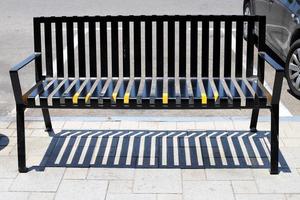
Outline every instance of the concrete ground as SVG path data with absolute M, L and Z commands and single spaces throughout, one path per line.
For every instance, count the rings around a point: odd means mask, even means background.
M 300 148 L 299 121 L 289 122 L 282 119 L 280 135 L 280 146 L 281 152 L 280 161 L 281 171 L 279 175 L 269 175 L 269 122 L 261 121 L 258 126 L 260 131 L 255 134 L 248 132 L 248 120 L 230 118 L 219 120 L 214 118 L 183 121 L 167 120 L 163 121 L 127 120 L 106 120 L 95 118 L 84 121 L 65 121 L 55 117 L 53 122 L 54 130 L 49 136 L 44 130 L 43 121 L 30 119 L 26 122 L 27 165 L 31 171 L 25 174 L 17 173 L 16 139 L 15 122 L 4 121 L 0 122 L 0 199 L 87 199 L 116 199 L 120 200 L 143 199 L 159 200 L 164 199 L 171 200 L 210 199 L 214 200 L 223 199 L 272 199 L 293 200 L 300 199 Z M 127 152 L 122 158 L 123 150 Z

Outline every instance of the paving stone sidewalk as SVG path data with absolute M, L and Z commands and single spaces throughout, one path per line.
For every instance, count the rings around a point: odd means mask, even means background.
M 31 199 L 64 199 L 77 199 L 136 200 L 163 200 L 179 200 L 206 199 L 219 200 L 234 199 L 238 200 L 251 199 L 293 200 L 300 199 L 300 122 L 294 122 L 282 121 L 280 128 L 280 139 L 281 159 L 285 164 L 281 163 L 283 172 L 276 176 L 270 176 L 268 170 L 268 165 L 263 163 L 268 162 L 268 157 L 255 157 L 255 150 L 252 146 L 254 154 L 249 156 L 249 160 L 245 159 L 250 164 L 245 167 L 214 167 L 206 165 L 195 169 L 178 167 L 168 168 L 153 167 L 149 168 L 129 167 L 125 168 L 99 167 L 93 167 L 77 165 L 68 164 L 68 159 L 64 162 L 58 161 L 59 167 L 49 167 L 49 161 L 55 153 L 59 155 L 63 146 L 68 150 L 72 141 L 82 153 L 70 150 L 70 155 L 78 158 L 78 162 L 84 164 L 85 160 L 80 160 L 80 154 L 88 151 L 90 145 L 81 144 L 82 141 L 77 139 L 80 129 L 88 135 L 98 130 L 105 130 L 111 133 L 126 131 L 132 132 L 147 131 L 170 132 L 175 131 L 188 133 L 183 138 L 182 148 L 183 152 L 187 151 L 185 139 L 196 132 L 209 132 L 216 134 L 215 130 L 227 130 L 233 133 L 243 132 L 246 136 L 249 120 L 229 120 L 217 121 L 209 120 L 201 122 L 180 122 L 168 121 L 164 122 L 134 121 L 112 121 L 90 122 L 53 120 L 54 132 L 49 135 L 44 130 L 43 121 L 34 121 L 30 120 L 26 122 L 26 133 L 27 165 L 32 170 L 25 174 L 18 173 L 17 168 L 16 137 L 15 122 L 0 122 L 0 199 Z M 212 142 L 207 148 L 208 155 L 220 155 L 215 158 L 207 158 L 209 162 L 218 158 L 221 162 L 226 161 L 226 146 L 222 152 L 218 146 L 219 154 L 215 154 L 215 147 Z M 259 122 L 258 128 L 266 138 L 270 126 L 268 122 Z M 116 148 L 116 154 L 118 149 L 114 139 L 108 136 L 105 142 L 111 144 L 111 149 Z M 258 167 L 252 164 L 254 159 L 260 160 L 264 165 Z M 268 149 L 268 140 L 260 139 L 265 141 L 264 148 Z M 232 162 L 239 161 L 240 157 L 235 159 L 232 155 Z M 85 139 L 91 144 L 92 136 Z M 69 142 L 60 143 L 61 138 L 64 142 L 67 137 Z M 143 140 L 148 141 L 146 135 Z M 111 161 L 108 155 L 107 162 Z M 62 133 L 68 135 L 62 137 Z M 53 139 L 57 141 L 53 145 Z M 105 154 L 101 161 L 105 160 Z M 95 162 L 100 159 L 96 157 Z M 67 130 L 77 130 L 72 132 Z M 254 143 L 249 142 L 250 146 Z M 59 152 L 54 151 L 58 148 Z

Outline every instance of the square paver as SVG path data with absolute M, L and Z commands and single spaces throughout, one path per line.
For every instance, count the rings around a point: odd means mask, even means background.
M 28 192 L 0 192 L 0 199 L 3 200 L 1 199 L 6 200 L 28 200 L 30 193 Z
M 157 200 L 182 200 L 182 195 L 180 194 L 157 194 Z
M 181 170 L 182 174 L 182 180 L 187 181 L 195 181 L 206 180 L 206 174 L 204 169 L 183 169 Z
M 156 195 L 154 194 L 107 194 L 106 200 L 156 200 Z
M 257 178 L 256 183 L 257 183 L 258 191 L 261 193 L 272 193 L 270 194 L 279 193 L 300 193 L 300 178 L 297 176 L 271 176 L 268 178 Z
M 59 200 L 64 200 L 68 199 L 77 200 L 87 199 L 91 200 L 95 199 L 96 200 L 103 200 L 105 199 L 106 191 L 108 186 L 108 182 L 107 181 L 97 180 L 63 180 L 60 185 L 57 192 L 56 199 Z
M 87 179 L 95 179 L 114 180 L 130 180 L 134 179 L 134 175 L 135 169 L 121 169 L 103 168 L 90 168 L 88 174 Z
M 86 179 L 88 171 L 88 168 L 67 168 L 64 175 L 63 179 Z
M 53 200 L 55 195 L 55 193 L 53 192 L 49 193 L 51 192 L 32 192 L 29 197 L 29 200 Z
M 133 191 L 133 181 L 125 180 L 111 180 L 110 182 L 109 180 L 108 193 L 114 193 L 118 194 L 127 193 L 132 193 Z
M 251 169 L 206 169 L 206 172 L 207 180 L 253 180 L 253 177 Z
M 63 168 L 46 168 L 46 170 L 44 171 L 39 172 L 34 170 L 27 173 L 19 173 L 17 177 L 13 183 L 10 188 L 11 191 L 31 191 L 36 192 L 34 191 L 40 192 L 44 191 L 47 192 L 56 191 L 63 176 L 65 169 Z
M 236 196 L 236 200 L 285 200 L 285 196 L 282 194 L 237 194 Z
M 0 179 L 0 192 L 7 191 L 9 191 L 9 188 L 12 183 L 14 179 Z
M 181 171 L 178 169 L 139 169 L 141 170 L 136 170 L 136 172 L 134 182 L 134 187 L 133 189 L 134 193 L 180 193 L 182 192 L 181 181 Z
M 183 199 L 186 200 L 199 200 L 200 197 L 201 199 L 202 200 L 234 200 L 233 190 L 232 189 L 230 181 L 183 181 Z
M 257 187 L 255 181 L 232 181 L 232 185 L 234 192 L 234 193 L 238 194 L 239 193 L 244 193 L 248 194 L 253 193 L 258 193 Z

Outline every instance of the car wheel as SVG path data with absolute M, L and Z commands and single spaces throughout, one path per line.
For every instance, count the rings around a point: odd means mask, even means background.
M 250 4 L 250 3 L 248 0 L 244 5 L 243 10 L 243 14 L 248 16 L 252 15 Z M 247 39 L 248 31 L 248 27 L 247 23 L 244 23 L 244 38 Z
M 300 39 L 299 39 L 292 45 L 288 54 L 285 69 L 285 73 L 288 84 L 290 88 L 291 93 L 297 97 L 298 98 L 300 98 Z

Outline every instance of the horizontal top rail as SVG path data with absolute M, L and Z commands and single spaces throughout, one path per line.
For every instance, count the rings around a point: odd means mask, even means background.
M 59 17 L 55 16 L 45 17 L 35 17 L 34 20 L 41 23 L 48 22 L 56 22 L 81 21 L 85 21 L 87 22 L 103 20 L 108 21 L 179 21 L 200 20 L 198 21 L 205 20 L 212 21 L 216 20 L 221 21 L 258 21 L 261 19 L 265 18 L 265 16 L 255 16 L 233 15 L 138 15 L 127 15 L 129 16 L 120 15 L 114 16 L 108 15 L 106 16 L 63 16 Z

